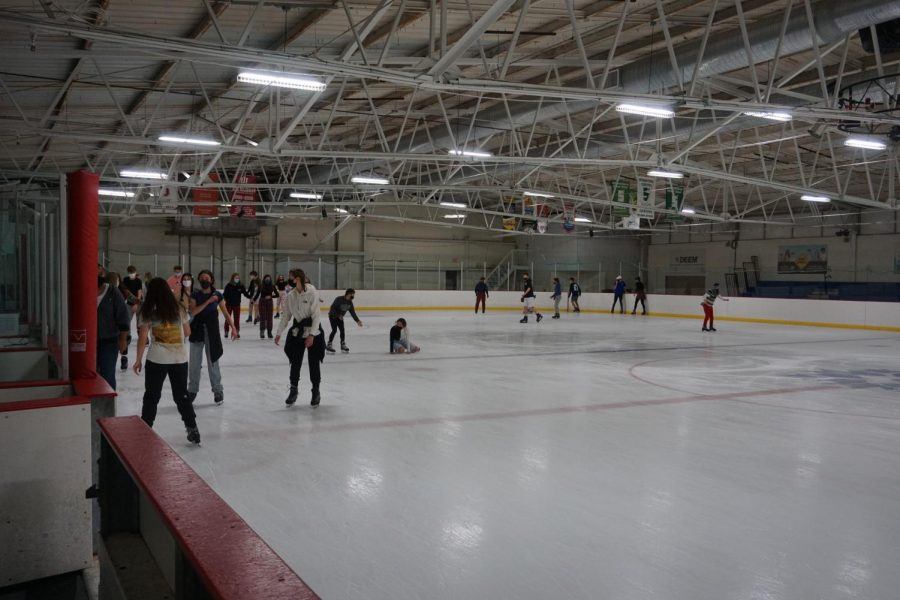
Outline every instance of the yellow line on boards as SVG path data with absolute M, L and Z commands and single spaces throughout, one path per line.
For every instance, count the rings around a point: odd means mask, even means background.
M 741 317 L 715 316 L 716 321 L 755 323 L 766 324 L 830 328 L 894 332 L 900 332 L 900 327 L 839 323 L 819 322 Z M 474 311 L 473 306 L 356 306 L 357 312 L 368 311 L 374 312 L 423 311 Z M 704 315 L 677 313 L 654 312 L 647 315 L 634 315 L 641 316 L 702 320 Z M 493 312 L 521 312 L 521 307 L 488 307 L 487 310 Z M 582 309 L 580 313 L 591 314 L 611 314 L 607 311 L 600 309 Z M 537 307 L 535 308 L 546 312 L 553 311 L 547 307 Z M 328 311 L 327 307 L 322 307 L 322 311 Z M 630 313 L 625 313 L 630 317 Z

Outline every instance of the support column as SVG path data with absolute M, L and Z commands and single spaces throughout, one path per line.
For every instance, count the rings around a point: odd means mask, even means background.
M 99 248 L 99 175 L 84 171 L 67 173 L 67 236 L 68 242 L 67 257 L 69 301 L 68 305 L 69 375 L 71 379 L 93 379 L 96 375 L 97 329 L 97 260 Z

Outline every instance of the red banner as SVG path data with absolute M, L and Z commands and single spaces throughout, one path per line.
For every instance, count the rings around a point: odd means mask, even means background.
M 193 215 L 203 217 L 217 217 L 219 214 L 219 188 L 192 188 L 192 199 L 195 204 L 193 208 Z M 209 181 L 218 182 L 218 176 L 214 173 L 209 173 Z
M 257 179 L 255 175 L 243 174 L 237 177 L 235 183 L 240 184 L 251 184 L 246 187 L 238 187 L 234 190 L 229 211 L 232 216 L 241 217 L 248 217 L 252 218 L 256 216 L 256 183 Z

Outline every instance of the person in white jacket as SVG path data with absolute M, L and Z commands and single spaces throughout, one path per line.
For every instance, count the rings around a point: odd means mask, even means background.
M 324 360 L 325 350 L 324 333 L 320 325 L 321 317 L 317 289 L 308 282 L 305 272 L 301 268 L 290 271 L 290 278 L 294 287 L 292 291 L 286 295 L 282 308 L 282 316 L 273 342 L 278 346 L 284 331 L 288 329 L 284 350 L 290 362 L 290 391 L 285 403 L 290 406 L 296 402 L 298 395 L 297 387 L 304 354 L 309 350 L 309 372 L 312 390 L 311 406 L 317 407 L 322 399 L 319 388 L 321 379 L 320 364 Z

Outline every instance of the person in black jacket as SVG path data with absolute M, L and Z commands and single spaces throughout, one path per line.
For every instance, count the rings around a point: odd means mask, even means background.
M 536 313 L 536 322 L 540 322 L 543 318 L 541 313 L 535 311 L 535 296 L 532 282 L 531 281 L 530 276 L 527 272 L 523 274 L 523 292 L 520 300 L 523 302 L 523 316 L 519 323 L 527 323 L 529 313 Z
M 273 314 L 273 299 L 278 297 L 278 291 L 272 280 L 271 276 L 267 274 L 263 278 L 262 282 L 257 289 L 256 296 L 252 299 L 256 301 L 258 309 L 259 319 L 260 339 L 264 339 L 266 331 L 268 334 L 268 338 L 272 340 Z
M 199 390 L 199 383 L 202 359 L 205 352 L 208 371 L 215 404 L 222 405 L 224 398 L 224 394 L 218 362 L 223 353 L 223 346 L 219 332 L 218 313 L 221 312 L 232 329 L 232 339 L 236 339 L 237 331 L 230 315 L 223 304 L 223 295 L 213 287 L 215 282 L 212 272 L 208 270 L 202 270 L 198 275 L 199 288 L 192 292 L 190 303 L 190 311 L 193 317 L 191 322 L 188 385 L 188 399 L 193 402 Z
M 242 296 L 252 300 L 250 293 L 247 289 L 241 282 L 239 274 L 235 272 L 232 275 L 230 280 L 225 286 L 222 292 L 226 309 L 231 316 L 236 333 L 235 339 L 240 339 L 240 322 Z M 227 320 L 224 327 L 224 334 L 227 339 L 229 333 L 229 326 Z
M 632 315 L 635 315 L 638 303 L 639 301 L 642 306 L 642 315 L 647 315 L 646 300 L 646 295 L 645 286 L 638 275 L 635 279 L 635 300 Z
M 256 302 L 254 299 L 257 294 L 259 285 L 260 283 L 257 271 L 251 271 L 249 275 L 249 284 L 247 290 L 246 289 L 247 296 L 250 300 L 248 312 L 248 317 L 246 322 L 253 322 L 255 325 L 258 321 L 258 318 Z
M 97 321 L 97 334 L 96 363 L 97 373 L 109 384 L 112 389 L 116 390 L 116 367 L 117 357 L 127 349 L 128 339 L 130 328 L 130 318 L 128 308 L 122 295 L 116 286 L 109 283 L 105 269 L 98 264 Z
M 485 277 L 481 277 L 474 290 L 476 295 L 475 313 L 477 314 L 479 305 L 480 303 L 482 310 L 482 314 L 484 314 L 486 300 L 489 296 L 489 292 L 488 287 L 485 281 Z
M 331 330 L 327 344 L 326 351 L 330 353 L 335 353 L 332 343 L 335 336 L 338 331 L 340 332 L 341 351 L 348 354 L 349 350 L 345 342 L 344 315 L 349 312 L 349 313 L 358 326 L 362 327 L 363 324 L 356 314 L 353 302 L 355 295 L 355 290 L 351 288 L 346 290 L 344 295 L 335 298 L 329 310 L 329 319 Z
M 389 348 L 391 353 L 403 354 L 404 353 L 415 353 L 420 351 L 419 347 L 411 343 L 409 339 L 407 323 L 404 318 L 399 318 L 389 332 Z

